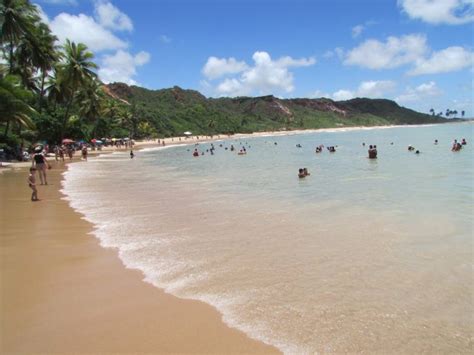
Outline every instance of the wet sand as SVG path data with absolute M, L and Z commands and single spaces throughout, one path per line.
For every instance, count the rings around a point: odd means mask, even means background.
M 31 192 L 26 183 L 27 168 L 12 169 L 0 174 L 0 261 L 1 265 L 0 354 L 27 353 L 240 353 L 275 353 L 276 349 L 251 339 L 243 333 L 228 327 L 221 321 L 221 316 L 214 308 L 201 302 L 178 299 L 142 281 L 143 276 L 139 271 L 126 269 L 119 259 L 115 250 L 101 248 L 97 239 L 89 234 L 93 227 L 69 207 L 66 201 L 61 200 L 60 183 L 64 164 L 52 161 L 53 170 L 48 171 L 48 186 L 38 186 L 40 202 L 30 202 Z M 83 183 L 93 183 L 93 178 Z

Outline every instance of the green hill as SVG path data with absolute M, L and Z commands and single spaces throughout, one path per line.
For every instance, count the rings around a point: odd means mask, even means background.
M 207 98 L 197 91 L 182 89 L 176 86 L 170 89 L 152 90 L 120 83 L 107 84 L 106 90 L 112 97 L 126 101 L 134 107 L 139 118 L 151 125 L 153 131 L 162 136 L 179 135 L 188 130 L 196 134 L 237 133 L 246 133 L 260 131 L 327 128 L 334 127 L 439 123 L 448 122 L 445 118 L 424 114 L 402 107 L 392 100 L 359 98 L 346 101 L 335 101 L 326 98 L 310 99 L 305 98 L 289 99 L 280 99 L 273 96 L 225 98 Z

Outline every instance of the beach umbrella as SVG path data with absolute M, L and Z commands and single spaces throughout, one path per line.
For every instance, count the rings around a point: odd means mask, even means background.
M 99 140 L 95 140 L 95 142 L 93 143 L 98 144 L 103 144 L 103 141 Z
M 127 141 L 131 139 L 127 137 L 122 139 L 125 141 Z
M 40 153 L 43 149 L 43 145 L 41 144 L 36 145 L 34 148 L 34 152 L 36 153 Z
M 62 144 L 67 144 L 74 143 L 75 141 L 71 139 L 65 138 L 67 139 L 64 139 L 62 140 Z
M 183 133 L 184 135 L 188 136 L 192 135 L 192 132 L 188 131 L 187 131 Z

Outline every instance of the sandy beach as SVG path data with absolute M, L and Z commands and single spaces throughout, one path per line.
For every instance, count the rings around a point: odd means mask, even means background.
M 66 201 L 61 199 L 61 174 L 66 166 L 51 159 L 53 169 L 48 172 L 48 186 L 39 186 L 39 202 L 30 202 L 30 191 L 26 183 L 27 167 L 7 169 L 0 175 L 1 285 L 1 311 L 0 354 L 34 353 L 268 353 L 277 352 L 274 348 L 248 338 L 244 333 L 230 328 L 223 323 L 220 315 L 214 308 L 201 302 L 178 299 L 142 281 L 143 276 L 139 271 L 126 269 L 119 259 L 115 250 L 101 248 L 98 241 L 91 234 L 92 226 L 71 209 Z

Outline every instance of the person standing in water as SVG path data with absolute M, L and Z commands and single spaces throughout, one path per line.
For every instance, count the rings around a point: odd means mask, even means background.
M 32 167 L 37 169 L 36 170 L 40 173 L 39 174 L 41 185 L 47 185 L 46 170 L 46 168 L 50 169 L 51 167 L 47 161 L 44 155 L 39 150 L 34 156 L 32 162 Z
M 377 150 L 375 146 L 370 145 L 369 147 L 368 154 L 369 159 L 376 159 L 377 157 Z
M 36 168 L 32 167 L 30 169 L 30 173 L 27 180 L 29 186 L 32 190 L 31 201 L 37 201 L 39 200 L 37 195 L 36 180 L 35 174 L 36 172 Z

